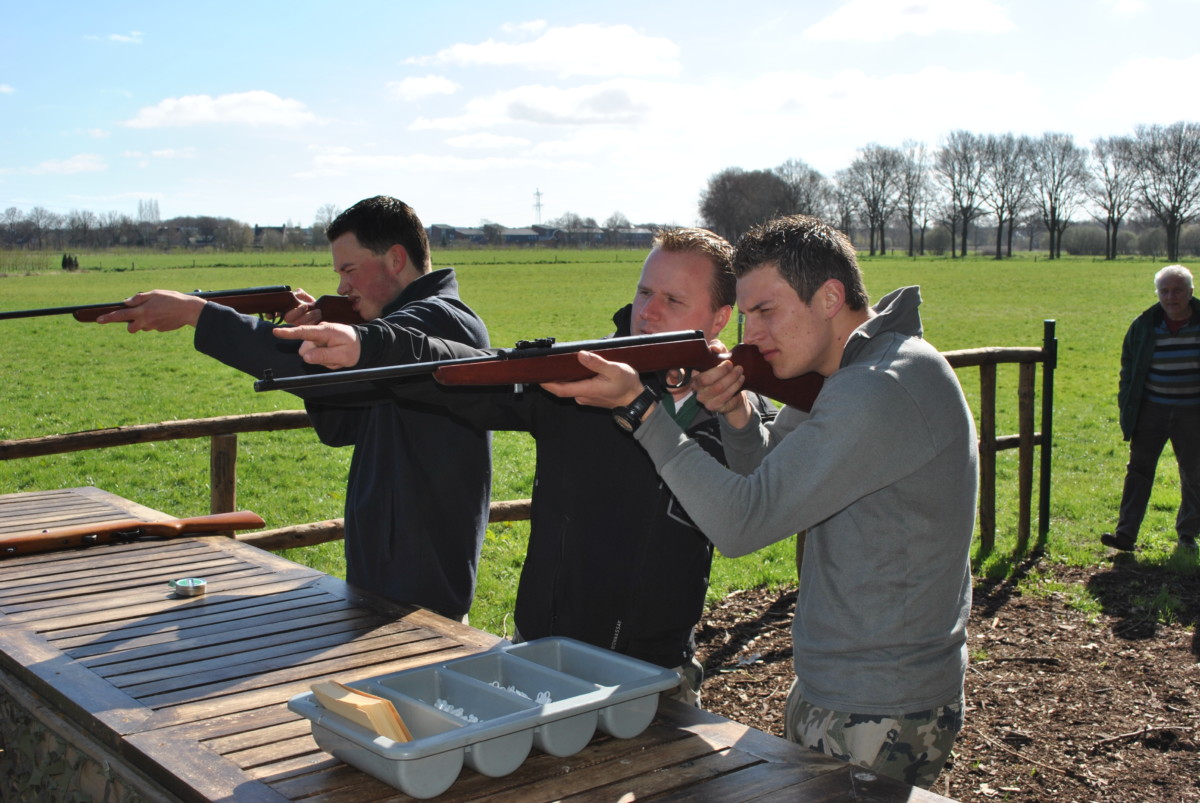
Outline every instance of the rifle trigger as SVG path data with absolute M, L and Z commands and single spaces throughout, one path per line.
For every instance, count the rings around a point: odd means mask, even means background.
M 693 369 L 690 368 L 677 369 L 679 371 L 680 381 L 674 385 L 669 381 L 670 371 L 662 371 L 662 377 L 664 386 L 668 389 L 675 390 L 685 387 L 691 382 Z

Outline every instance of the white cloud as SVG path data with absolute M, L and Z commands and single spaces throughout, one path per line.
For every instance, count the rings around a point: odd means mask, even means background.
M 629 125 L 641 121 L 652 111 L 654 94 L 646 83 L 627 81 L 610 81 L 569 89 L 540 85 L 529 85 L 499 92 L 487 97 L 474 99 L 468 103 L 464 114 L 457 117 L 432 119 L 420 118 L 410 126 L 415 130 L 470 130 L 505 124 L 574 125 L 608 124 Z
M 143 32 L 137 31 L 132 31 L 128 34 L 110 34 L 107 38 L 111 41 L 127 44 L 142 44 Z
M 461 66 L 511 66 L 556 73 L 561 76 L 658 75 L 674 76 L 680 73 L 679 47 L 669 39 L 645 36 L 628 25 L 582 24 L 570 27 L 550 28 L 532 41 L 518 43 L 500 42 L 490 39 L 480 44 L 457 44 L 442 50 L 433 56 L 408 59 L 411 64 L 451 64 Z
M 10 85 L 6 84 L 0 84 L 0 94 L 10 94 L 15 93 L 16 90 Z
M 101 156 L 94 154 L 79 154 L 64 160 L 50 160 L 43 162 L 26 172 L 37 175 L 68 175 L 80 173 L 105 171 L 108 166 Z
M 425 154 L 377 154 L 325 153 L 314 157 L 313 169 L 295 174 L 297 178 L 342 177 L 355 174 L 364 175 L 375 175 L 385 173 L 401 173 L 426 172 L 436 174 L 460 174 L 469 173 L 486 174 L 492 171 L 510 169 L 563 169 L 573 164 L 519 157 L 498 157 L 468 158 L 463 157 Z
M 1131 59 L 1124 62 L 1112 62 L 1111 70 L 1105 79 L 1092 85 L 1092 90 L 1080 98 L 1076 108 L 1077 119 L 1084 120 L 1091 118 L 1097 110 L 1108 110 L 1114 107 L 1122 108 L 1132 104 L 1139 110 L 1136 122 L 1146 124 L 1195 119 L 1194 107 L 1190 103 L 1186 91 L 1181 91 L 1181 78 L 1186 82 L 1186 76 L 1200 75 L 1200 54 L 1184 58 L 1155 57 Z M 1133 134 L 1131 127 L 1125 131 L 1109 130 L 1102 135 Z
M 388 82 L 386 86 L 395 96 L 404 100 L 410 101 L 433 95 L 451 95 L 461 88 L 458 84 L 442 76 L 428 75 L 423 77 L 412 77 L 397 81 Z
M 470 149 L 493 149 L 517 147 L 523 147 L 529 145 L 529 140 L 521 137 L 502 136 L 484 132 L 485 133 L 470 134 L 448 138 L 445 143 L 451 146 Z
M 518 23 L 503 23 L 500 29 L 506 33 L 530 33 L 535 34 L 544 30 L 548 27 L 548 23 L 544 20 L 535 20 Z
M 803 33 L 806 38 L 818 40 L 857 41 L 885 41 L 907 34 L 926 36 L 943 32 L 1002 33 L 1016 29 L 1004 8 L 989 0 L 887 0 L 845 0 L 842 5 Z
M 155 106 L 142 108 L 133 119 L 127 121 L 123 124 L 132 128 L 153 128 L 187 126 L 206 124 L 234 124 L 256 126 L 295 126 L 316 121 L 315 115 L 299 100 L 281 98 L 270 92 L 257 90 L 218 96 L 194 95 L 165 99 Z
M 151 152 L 151 156 L 161 159 L 192 159 L 197 157 L 197 150 L 193 147 L 187 147 L 178 149 L 172 148 L 155 150 Z
M 1119 16 L 1127 17 L 1139 15 L 1146 10 L 1146 4 L 1141 0 L 1105 0 L 1105 4 L 1111 9 L 1114 15 Z

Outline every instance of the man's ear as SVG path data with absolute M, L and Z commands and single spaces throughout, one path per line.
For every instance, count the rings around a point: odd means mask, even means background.
M 728 323 L 732 315 L 732 307 L 729 305 L 724 305 L 714 312 L 713 323 L 713 331 L 719 334 L 725 327 Z
M 389 270 L 393 275 L 398 276 L 402 273 L 407 266 L 409 261 L 409 257 L 405 248 L 399 244 L 394 244 L 388 250 L 385 255 L 385 262 Z
M 846 294 L 844 285 L 840 280 L 831 278 L 826 281 L 818 291 L 824 313 L 827 319 L 832 319 L 845 305 Z

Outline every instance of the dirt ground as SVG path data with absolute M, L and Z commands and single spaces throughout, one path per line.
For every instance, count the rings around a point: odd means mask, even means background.
M 1012 582 L 976 586 L 968 640 L 971 662 L 967 675 L 965 724 L 951 759 L 932 791 L 962 801 L 1200 801 L 1200 582 L 1196 579 L 1141 566 L 1123 556 L 1095 571 L 1034 563 L 1026 568 L 1064 583 L 1086 585 L 1103 605 L 1098 618 L 1066 606 L 1063 593 L 1023 595 Z M 707 610 L 698 633 L 699 656 L 708 670 L 702 699 L 705 709 L 782 736 L 784 700 L 792 677 L 790 628 L 796 595 L 792 588 L 781 593 L 738 591 Z M 1163 625 L 1136 600 L 1172 597 L 1180 601 L 1171 624 Z

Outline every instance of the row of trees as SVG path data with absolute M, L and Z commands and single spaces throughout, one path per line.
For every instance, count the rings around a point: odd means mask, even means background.
M 860 149 L 853 163 L 828 178 L 798 159 L 769 170 L 729 168 L 711 177 L 699 200 L 699 210 L 705 226 L 733 240 L 754 224 L 782 214 L 808 213 L 831 220 L 847 232 L 862 232 L 871 255 L 886 250 L 889 227 L 907 232 L 907 254 L 925 253 L 925 234 L 937 226 L 951 234 L 951 253 L 966 254 L 969 228 L 985 221 L 995 227 L 995 257 L 1011 256 L 1014 230 L 1037 220 L 1047 233 L 1050 258 L 1060 257 L 1065 229 L 1089 216 L 1104 227 L 1106 259 L 1116 258 L 1120 226 L 1133 215 L 1145 215 L 1164 228 L 1167 259 L 1178 261 L 1184 225 L 1200 214 L 1200 124 L 1181 122 L 1170 125 L 1137 125 L 1134 135 L 1097 138 L 1088 149 L 1076 144 L 1070 134 L 1047 133 L 1039 137 L 954 131 L 933 151 L 917 141 L 895 148 L 872 144 Z

